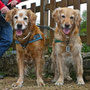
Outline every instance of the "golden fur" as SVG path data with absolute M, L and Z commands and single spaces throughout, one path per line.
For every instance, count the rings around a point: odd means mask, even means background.
M 35 24 L 36 20 L 36 16 L 31 10 L 19 9 L 13 8 L 15 9 L 10 10 L 6 15 L 6 21 L 11 22 L 14 32 L 14 39 L 19 41 L 21 44 L 17 44 L 16 43 L 17 58 L 18 66 L 19 74 L 19 78 L 16 83 L 13 84 L 13 87 L 21 87 L 24 79 L 24 71 L 26 66 L 24 65 L 26 65 L 25 62 L 27 62 L 27 63 L 32 60 L 33 60 L 34 63 L 36 67 L 37 84 L 39 86 L 45 85 L 44 84 L 44 83 L 42 79 L 42 68 L 44 67 L 42 67 L 44 63 L 43 50 L 44 52 L 44 44 L 45 40 L 44 35 L 40 30 Z M 36 42 L 30 43 L 25 47 L 27 48 L 22 49 L 24 48 L 20 45 L 23 44 L 22 45 L 28 41 L 29 40 L 33 39 L 33 36 L 37 34 L 41 34 L 41 35 L 43 39 L 41 40 L 36 41 Z M 17 30 L 19 29 L 24 31 L 22 31 L 18 32 Z
M 52 54 L 51 56 L 53 64 L 55 68 L 55 74 L 54 81 L 56 81 L 55 85 L 63 85 L 64 81 L 65 78 L 69 80 L 71 80 L 71 78 L 69 74 L 69 72 L 68 65 L 72 63 L 74 66 L 76 70 L 77 74 L 77 83 L 80 84 L 84 84 L 83 77 L 83 61 L 81 55 L 81 49 L 82 45 L 81 40 L 79 34 L 79 29 L 81 20 L 79 10 L 75 10 L 70 8 L 59 8 L 55 9 L 52 15 L 53 18 L 57 24 L 57 26 L 54 33 L 54 38 L 52 46 L 53 48 Z M 67 45 L 70 47 L 70 51 L 69 52 L 67 51 L 66 50 Z M 56 42 L 55 44 L 55 40 L 59 40 L 64 42 Z M 67 44 L 66 41 L 69 41 L 69 43 Z

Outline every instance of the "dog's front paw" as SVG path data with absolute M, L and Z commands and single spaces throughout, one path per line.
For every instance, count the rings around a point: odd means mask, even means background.
M 45 85 L 42 79 L 41 80 L 37 80 L 37 85 L 40 86 L 45 86 Z
M 22 87 L 22 83 L 16 83 L 18 82 L 12 84 L 13 89 L 14 88 L 19 88 L 20 87 L 21 88 Z
M 12 84 L 12 87 L 15 88 L 19 88 L 20 87 L 21 89 L 23 82 L 23 80 L 22 79 L 18 79 L 18 81 L 17 82 Z
M 59 80 L 54 84 L 58 86 L 60 85 L 63 85 L 64 83 L 64 81 L 63 80 Z
M 85 84 L 83 79 L 79 79 L 79 77 L 77 81 L 78 85 L 84 85 Z

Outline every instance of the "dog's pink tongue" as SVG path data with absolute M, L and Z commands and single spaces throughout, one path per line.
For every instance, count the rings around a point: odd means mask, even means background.
M 18 36 L 22 35 L 22 30 L 16 30 L 16 35 Z
M 63 28 L 63 32 L 66 34 L 69 34 L 70 33 L 70 29 L 65 28 L 64 30 Z

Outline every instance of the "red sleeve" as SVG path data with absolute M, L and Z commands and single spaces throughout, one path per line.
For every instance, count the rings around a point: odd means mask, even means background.
M 0 10 L 5 6 L 0 0 Z
M 5 6 L 0 0 L 0 10 Z M 21 1 L 21 0 L 17 0 L 19 4 Z M 9 0 L 9 2 L 11 1 L 13 0 Z
M 21 0 L 17 0 L 19 4 L 21 1 Z M 9 0 L 9 2 L 8 3 L 12 1 L 13 0 Z
M 17 0 L 19 4 L 21 1 L 21 0 Z

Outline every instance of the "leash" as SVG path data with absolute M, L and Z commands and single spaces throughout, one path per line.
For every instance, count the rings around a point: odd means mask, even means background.
M 56 29 L 48 26 L 37 25 L 39 28 L 44 29 L 50 30 L 54 31 Z

